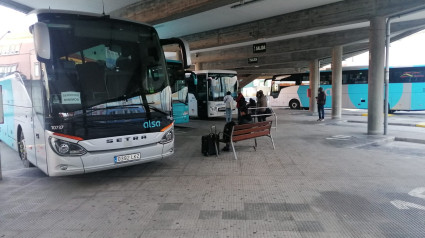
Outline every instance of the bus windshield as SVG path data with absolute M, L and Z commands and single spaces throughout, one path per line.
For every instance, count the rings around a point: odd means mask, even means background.
M 185 72 L 183 69 L 182 63 L 180 61 L 168 60 L 167 61 L 167 67 L 170 84 L 172 93 L 172 98 L 173 102 L 176 102 L 187 103 L 188 85 L 187 81 L 186 80 Z
M 230 91 L 232 96 L 236 98 L 237 92 L 237 76 L 233 74 L 208 73 L 208 81 L 210 90 L 209 95 L 209 100 L 212 101 L 222 101 L 227 92 Z
M 46 23 L 49 28 L 51 43 L 52 60 L 45 62 L 47 77 L 46 93 L 50 116 L 54 118 L 70 118 L 80 115 L 103 115 L 102 120 L 111 115 L 111 120 L 116 120 L 117 115 L 126 117 L 144 114 L 166 114 L 171 112 L 171 101 L 164 93 L 164 89 L 169 86 L 165 70 L 165 62 L 156 32 L 148 26 L 119 21 L 111 19 L 106 21 L 84 16 L 61 14 L 55 17 L 41 14 L 39 20 Z M 125 111 L 117 109 L 126 107 Z

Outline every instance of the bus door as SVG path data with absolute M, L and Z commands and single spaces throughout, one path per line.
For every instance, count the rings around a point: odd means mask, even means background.
M 206 79 L 206 74 L 201 74 L 203 75 L 198 75 L 198 83 L 197 87 L 198 91 L 198 117 L 203 118 L 208 118 L 208 110 L 209 112 L 208 104 L 208 100 L 209 90 L 211 83 L 211 79 Z
M 41 79 L 37 79 L 32 80 L 32 91 L 33 115 L 32 119 L 33 121 L 33 132 L 35 143 L 35 154 L 37 162 L 37 166 L 44 172 L 48 175 L 47 161 L 46 148 L 46 144 L 45 129 L 51 129 L 49 128 L 45 128 L 45 114 L 44 109 L 45 111 L 44 102 L 44 87 Z
M 185 76 L 186 82 L 187 80 L 188 89 L 188 93 L 187 98 L 189 110 L 189 116 L 193 116 L 197 117 L 198 115 L 198 108 L 197 103 L 198 99 L 197 86 L 198 82 L 197 81 L 197 77 L 195 73 L 191 71 L 186 71 Z
M 208 103 L 208 96 L 210 93 L 211 82 L 211 78 L 206 79 L 206 75 L 203 75 L 204 79 L 203 79 L 199 82 L 198 80 L 198 94 L 199 98 L 198 103 L 198 116 L 201 118 L 208 118 L 208 110 L 209 112 Z

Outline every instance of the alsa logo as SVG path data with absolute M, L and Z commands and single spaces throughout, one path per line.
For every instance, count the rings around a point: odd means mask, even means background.
M 106 142 L 107 143 L 121 142 L 128 141 L 135 141 L 143 139 L 147 139 L 148 138 L 144 135 L 145 136 L 138 136 L 128 137 L 112 139 L 107 139 Z
M 148 122 L 144 122 L 143 125 L 144 128 L 152 128 L 161 127 L 161 122 L 159 121 L 146 121 Z

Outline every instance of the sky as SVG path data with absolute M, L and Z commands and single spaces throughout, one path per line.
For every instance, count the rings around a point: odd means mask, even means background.
M 390 66 L 425 66 L 425 30 L 424 30 L 410 36 L 394 42 L 390 44 L 390 54 L 389 52 L 390 60 Z M 346 66 L 363 66 L 368 65 L 369 56 L 368 52 L 364 53 L 348 59 L 343 62 Z
M 0 24 L 0 37 L 1 37 L 8 31 L 15 32 L 13 31 L 18 29 L 16 28 L 22 29 L 22 24 L 24 17 L 25 19 L 25 14 L 18 12 L 2 6 L 0 6 L 0 22 L 3 24 Z
M 425 30 L 392 43 L 390 47 L 390 66 L 412 66 L 425 65 Z M 12 33 L 17 31 L 28 30 L 23 27 L 26 24 L 23 24 L 25 16 L 25 14 L 0 6 L 0 23 L 0 37 L 1 39 L 6 32 L 11 31 Z M 368 52 L 348 59 L 343 62 L 343 66 L 368 66 Z

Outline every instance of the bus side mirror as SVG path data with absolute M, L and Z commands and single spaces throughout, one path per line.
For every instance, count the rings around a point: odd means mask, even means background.
M 32 33 L 34 37 L 34 41 L 36 54 L 39 61 L 44 61 L 49 60 L 51 59 L 50 42 L 50 37 L 49 30 L 46 23 L 38 22 L 32 26 Z
M 180 39 L 181 41 L 181 43 L 180 43 L 183 56 L 185 60 L 184 61 L 184 67 L 185 69 L 190 68 L 190 67 L 192 64 L 190 53 L 190 50 L 188 42 L 182 39 Z
M 179 53 L 183 62 L 183 65 L 184 69 L 190 68 L 191 64 L 192 64 L 191 60 L 189 44 L 185 40 L 178 38 L 171 38 L 167 39 L 161 39 L 160 42 L 163 47 L 169 45 L 177 44 L 179 47 Z

